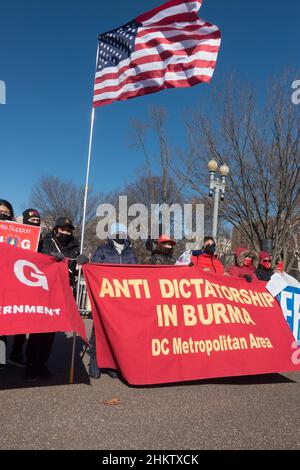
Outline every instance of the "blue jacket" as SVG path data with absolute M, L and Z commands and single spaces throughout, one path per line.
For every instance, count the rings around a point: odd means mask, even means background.
M 95 263 L 114 264 L 137 264 L 137 263 L 130 240 L 125 240 L 124 248 L 120 255 L 115 248 L 112 240 L 108 239 L 107 243 L 98 247 L 91 261 Z

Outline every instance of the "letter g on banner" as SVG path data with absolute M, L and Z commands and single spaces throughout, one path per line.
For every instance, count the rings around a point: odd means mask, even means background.
M 36 265 L 25 260 L 18 260 L 14 265 L 14 272 L 18 280 L 24 284 L 31 287 L 41 287 L 46 290 L 49 290 L 48 285 L 47 279 L 43 272 L 38 269 Z M 26 267 L 33 269 L 30 273 L 31 279 L 25 276 L 24 269 Z

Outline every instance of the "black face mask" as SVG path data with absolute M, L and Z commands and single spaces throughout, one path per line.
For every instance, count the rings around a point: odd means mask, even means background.
M 0 220 L 5 221 L 11 221 L 12 219 L 12 217 L 6 214 L 0 214 Z
M 159 248 L 159 252 L 163 254 L 171 254 L 172 250 L 172 248 L 166 247 L 162 245 Z
M 206 248 L 205 246 L 203 250 L 206 254 L 213 255 L 214 255 L 216 250 L 216 245 L 214 244 L 212 245 L 207 245 Z
M 72 240 L 73 236 L 74 235 L 70 234 L 57 233 L 57 235 L 56 235 L 59 241 L 59 242 L 62 246 L 66 246 Z

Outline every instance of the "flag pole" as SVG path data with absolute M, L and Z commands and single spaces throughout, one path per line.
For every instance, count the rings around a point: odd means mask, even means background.
M 93 106 L 91 117 L 90 133 L 87 166 L 84 198 L 83 211 L 82 228 L 81 235 L 80 250 L 80 254 L 82 254 L 84 241 L 85 229 L 86 217 L 89 182 L 90 167 L 92 146 L 93 138 L 94 122 L 95 114 L 95 109 Z M 72 354 L 70 370 L 69 375 L 69 382 L 70 384 L 74 383 L 74 363 L 75 359 L 76 339 L 76 334 L 74 331 L 73 335 Z M 80 284 L 81 276 L 81 267 L 79 267 L 77 284 L 76 301 L 78 307 L 79 305 Z
M 83 212 L 82 226 L 80 248 L 80 254 L 82 254 L 84 242 L 85 228 L 86 220 L 87 204 L 89 184 L 90 166 L 92 149 L 93 137 L 94 124 L 95 116 L 95 107 L 92 108 L 90 130 L 89 143 L 87 165 L 86 176 L 84 197 Z M 70 384 L 74 383 L 74 364 L 75 360 L 76 340 L 76 333 L 73 331 L 72 354 L 71 363 L 70 367 L 69 376 L 69 382 Z M 81 267 L 79 267 L 77 284 L 76 301 L 78 307 L 79 305 L 80 284 L 81 276 Z M 99 50 L 99 44 L 97 48 L 96 61 L 96 68 L 97 66 Z

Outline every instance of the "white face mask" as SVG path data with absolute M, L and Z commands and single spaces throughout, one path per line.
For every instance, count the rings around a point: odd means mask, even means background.
M 114 242 L 120 245 L 124 245 L 125 243 L 125 239 L 120 239 L 116 238 L 115 237 Z
M 114 248 L 116 249 L 119 254 L 123 251 L 125 246 L 124 244 L 120 244 L 117 240 L 113 239 L 112 241 L 113 241 Z

